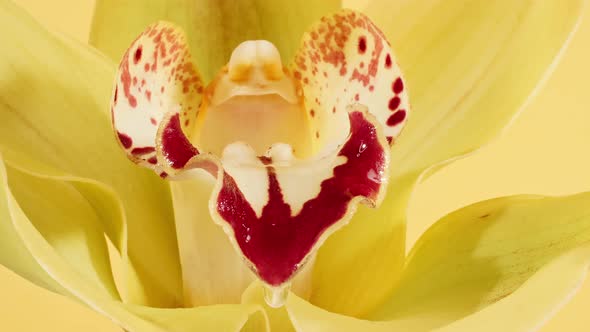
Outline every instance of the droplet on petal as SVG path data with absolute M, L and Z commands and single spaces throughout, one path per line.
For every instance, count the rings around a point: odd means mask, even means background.
M 264 297 L 265 301 L 269 306 L 274 308 L 278 308 L 282 307 L 285 303 L 287 299 L 290 290 L 290 286 L 289 284 L 277 287 L 266 285 L 264 285 Z

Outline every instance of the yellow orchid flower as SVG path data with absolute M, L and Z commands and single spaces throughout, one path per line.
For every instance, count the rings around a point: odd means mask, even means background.
M 528 331 L 537 327 L 569 297 L 585 274 L 589 256 L 589 193 L 562 197 L 512 196 L 477 203 L 447 215 L 427 231 L 405 258 L 405 210 L 415 183 L 454 159 L 478 148 L 505 127 L 548 73 L 576 27 L 584 1 L 373 1 L 355 10 L 341 10 L 339 1 L 307 2 L 245 1 L 231 4 L 215 1 L 98 0 L 90 43 L 109 56 L 44 29 L 8 0 L 0 0 L 0 25 L 5 46 L 0 51 L 0 179 L 0 263 L 38 285 L 77 300 L 106 315 L 127 331 L 373 331 Z M 105 235 L 116 249 L 123 266 L 122 277 L 113 277 Z M 353 209 L 361 197 L 380 207 Z

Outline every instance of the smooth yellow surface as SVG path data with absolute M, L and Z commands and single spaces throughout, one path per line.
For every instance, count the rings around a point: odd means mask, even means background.
M 298 47 L 299 38 L 308 25 L 327 13 L 338 9 L 340 0 L 324 0 L 315 2 L 312 10 L 306 0 L 288 1 L 263 0 L 226 2 L 214 0 L 182 0 L 170 1 L 148 0 L 96 0 L 96 19 L 90 35 L 91 44 L 95 46 L 117 62 L 130 44 L 145 28 L 155 20 L 167 20 L 184 29 L 193 59 L 204 81 L 210 81 L 226 62 L 234 48 L 246 38 L 250 40 L 263 39 L 270 41 L 280 49 L 283 60 L 289 59 Z M 284 12 L 290 12 L 288 17 L 280 15 Z M 126 24 L 124 29 L 118 28 L 122 24 Z M 276 29 L 280 26 L 285 26 L 285 29 Z
M 375 210 L 360 208 L 348 225 L 332 235 L 318 252 L 314 274 L 311 302 L 331 311 L 361 317 L 377 306 L 392 289 L 398 274 L 405 242 L 399 240 L 405 233 L 409 186 L 414 183 L 422 171 L 433 165 L 473 151 L 492 140 L 521 109 L 529 94 L 534 91 L 568 38 L 581 14 L 582 0 L 554 1 L 517 1 L 509 0 L 481 1 L 448 0 L 436 2 L 429 0 L 395 1 L 386 0 L 372 0 L 365 10 L 385 32 L 396 50 L 397 60 L 403 71 L 412 109 L 407 124 L 391 150 L 391 163 L 387 197 L 381 207 Z M 362 272 L 348 273 L 349 269 Z M 449 189 L 437 191 L 442 194 Z
M 564 297 L 568 298 L 584 279 L 588 268 L 589 260 L 589 254 L 588 247 L 581 247 L 560 257 L 546 265 L 530 278 L 518 289 L 510 295 L 488 306 L 474 314 L 453 322 L 439 329 L 429 329 L 430 320 L 438 318 L 428 315 L 415 321 L 403 319 L 388 321 L 368 321 L 332 313 L 311 305 L 295 296 L 289 297 L 286 306 L 294 326 L 297 332 L 350 332 L 365 331 L 378 332 L 407 331 L 424 332 L 430 331 L 445 332 L 511 332 L 534 331 L 545 321 L 546 313 L 560 308 L 563 303 Z M 551 289 L 545 289 L 549 279 L 553 282 Z
M 587 61 L 590 55 L 590 8 L 579 32 L 554 75 L 540 92 L 539 96 L 511 127 L 504 136 L 476 155 L 455 163 L 429 179 L 419 187 L 411 206 L 408 243 L 413 243 L 419 234 L 432 222 L 444 214 L 467 204 L 484 199 L 513 193 L 566 194 L 590 189 L 590 161 L 588 145 L 590 145 L 590 124 L 587 77 L 590 77 L 590 66 Z M 0 301 L 0 329 L 8 331 L 121 331 L 105 318 L 73 302 L 29 284 L 3 268 L 0 274 L 2 297 Z M 20 0 L 19 3 L 50 28 L 61 30 L 84 41 L 88 33 L 92 8 L 91 1 L 56 0 L 51 2 L 42 0 Z M 546 332 L 567 331 L 585 331 L 590 322 L 586 307 L 590 306 L 590 280 L 588 278 L 579 295 L 540 331 Z

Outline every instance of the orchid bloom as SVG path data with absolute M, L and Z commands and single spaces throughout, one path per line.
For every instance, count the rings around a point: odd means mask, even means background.
M 504 128 L 537 88 L 574 32 L 584 0 L 530 2 L 500 1 L 371 1 L 357 8 L 343 9 L 339 1 L 246 1 L 230 4 L 220 1 L 98 0 L 90 40 L 96 49 L 46 31 L 10 1 L 0 0 L 0 25 L 6 47 L 0 49 L 0 180 L 0 262 L 31 282 L 81 302 L 109 317 L 127 331 L 499 331 L 529 331 L 540 326 L 575 290 L 589 265 L 590 193 L 562 197 L 510 196 L 477 203 L 448 214 L 421 236 L 409 255 L 405 256 L 405 211 L 415 184 L 453 159 L 477 149 Z M 113 273 L 114 262 L 121 266 L 121 273 Z

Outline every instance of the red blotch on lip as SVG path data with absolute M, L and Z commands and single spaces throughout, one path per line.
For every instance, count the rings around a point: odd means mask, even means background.
M 117 131 L 117 135 L 120 142 L 125 149 L 129 149 L 132 145 L 133 141 L 132 141 L 131 137 L 123 133 Z
M 163 130 L 161 139 L 162 151 L 167 160 L 169 161 L 172 168 L 179 169 L 183 168 L 190 159 L 200 153 L 191 143 L 187 138 L 182 131 L 179 116 L 179 114 L 174 114 L 170 119 Z
M 272 285 L 279 285 L 290 279 L 319 238 L 326 230 L 344 217 L 353 198 L 359 196 L 375 199 L 382 185 L 378 176 L 386 166 L 385 149 L 379 142 L 376 129 L 361 112 L 353 112 L 349 114 L 351 125 L 351 135 L 338 155 L 345 157 L 348 162 L 334 168 L 333 177 L 323 181 L 318 195 L 308 200 L 297 215 L 291 216 L 291 207 L 285 202 L 275 170 L 272 166 L 267 166 L 269 185 L 268 189 L 269 199 L 259 219 L 232 177 L 226 173 L 223 174 L 223 184 L 217 197 L 217 210 L 221 217 L 233 228 L 235 237 L 242 252 L 254 266 L 258 275 L 266 282 Z
M 406 115 L 406 111 L 404 110 L 399 110 L 390 116 L 387 121 L 387 125 L 390 126 L 395 126 L 402 122 L 405 119 Z
M 404 88 L 404 84 L 401 78 L 397 78 L 395 82 L 393 84 L 392 89 L 394 93 L 398 94 L 402 92 Z

